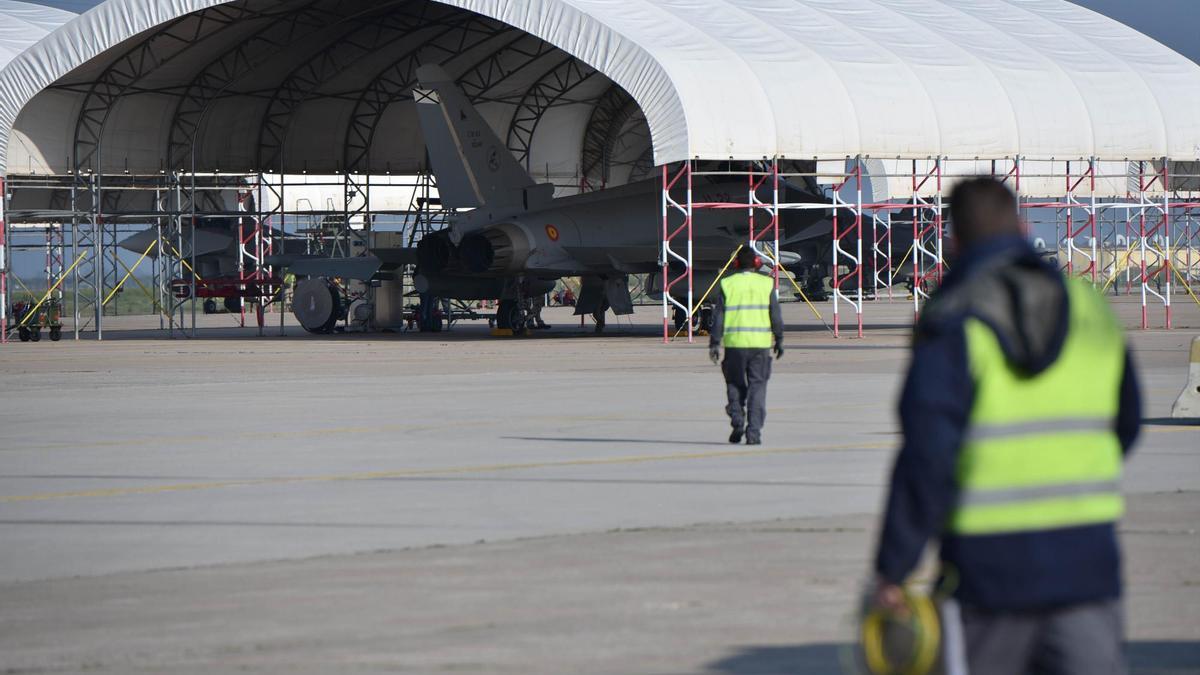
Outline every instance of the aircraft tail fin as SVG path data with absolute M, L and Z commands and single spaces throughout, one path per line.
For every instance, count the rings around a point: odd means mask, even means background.
M 538 186 L 525 169 L 521 166 L 451 78 L 437 65 L 425 65 L 418 68 L 417 74 L 420 85 L 413 94 L 422 131 L 443 205 L 453 208 L 515 208 L 530 209 L 532 201 L 541 202 L 552 194 L 553 186 Z

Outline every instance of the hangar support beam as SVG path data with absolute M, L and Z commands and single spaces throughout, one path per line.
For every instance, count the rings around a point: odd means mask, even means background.
M 187 52 L 193 46 L 208 37 L 237 25 L 241 21 L 256 17 L 257 13 L 247 10 L 242 2 L 213 6 L 200 12 L 182 17 L 167 24 L 148 39 L 143 40 L 107 67 L 96 81 L 92 82 L 80 107 L 75 129 L 73 148 L 73 165 L 76 172 L 88 170 L 97 173 L 104 172 L 100 152 L 105 125 L 116 102 L 149 73 Z
M 592 189 L 602 189 L 609 183 L 613 149 L 622 128 L 639 109 L 635 100 L 618 85 L 613 84 L 600 98 L 594 107 L 585 127 L 581 148 L 580 172 L 581 180 Z
M 535 133 L 545 113 L 573 89 L 594 75 L 596 71 L 574 57 L 568 57 L 557 64 L 526 91 L 513 115 L 508 128 L 506 144 L 509 150 L 526 169 L 530 168 L 530 154 Z
M 446 64 L 479 46 L 506 34 L 514 36 L 480 61 L 468 67 L 456 80 L 469 98 L 476 102 L 496 85 L 556 49 L 542 40 L 519 33 L 490 21 L 470 17 L 430 37 L 406 53 L 373 78 L 359 95 L 347 129 L 344 151 L 346 169 L 353 172 L 379 170 L 371 164 L 371 148 L 379 125 L 387 109 L 398 101 L 411 98 L 411 91 L 417 83 L 416 68 L 426 63 Z M 451 45 L 443 45 L 448 39 Z
M 411 5 L 394 0 L 389 0 L 360 15 L 361 21 L 352 22 L 356 27 L 340 36 L 293 70 L 272 93 L 260 127 L 257 146 L 257 166 L 262 170 L 284 171 L 283 158 L 284 148 L 294 115 L 305 102 L 316 95 L 320 87 L 364 57 L 374 53 L 388 45 L 405 39 L 415 32 L 452 20 L 452 13 L 448 10 L 431 17 L 427 13 L 432 5 L 427 4 Z
M 192 80 L 182 94 L 175 109 L 170 126 L 166 166 L 173 170 L 187 170 L 191 165 L 189 159 L 206 112 L 214 100 L 228 92 L 233 85 L 284 50 L 324 33 L 342 17 L 341 7 L 350 4 L 347 0 L 318 1 L 312 0 L 272 21 L 204 67 Z

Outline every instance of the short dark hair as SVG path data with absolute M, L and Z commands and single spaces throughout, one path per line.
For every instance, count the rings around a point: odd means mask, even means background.
M 949 195 L 951 224 L 955 236 L 964 246 L 997 236 L 1019 234 L 1021 230 L 1016 198 L 1010 189 L 998 180 L 990 177 L 977 177 L 964 180 L 956 185 Z
M 748 245 L 744 245 L 737 253 L 737 264 L 740 269 L 756 269 L 756 260 L 759 256 L 758 252 L 752 247 Z

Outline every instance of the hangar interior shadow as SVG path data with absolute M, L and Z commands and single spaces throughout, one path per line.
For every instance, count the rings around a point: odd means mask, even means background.
M 852 650 L 848 643 L 820 643 L 808 645 L 780 646 L 747 646 L 734 649 L 731 654 L 708 665 L 706 673 L 732 675 L 826 675 L 856 671 L 844 669 Z M 1165 641 L 1133 641 L 1126 644 L 1125 653 L 1131 675 L 1179 675 L 1200 673 L 1200 641 Z

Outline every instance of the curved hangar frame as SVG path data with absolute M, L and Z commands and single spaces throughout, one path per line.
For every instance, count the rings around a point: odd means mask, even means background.
M 604 182 L 619 141 L 632 116 L 646 119 L 653 165 L 690 159 L 909 157 L 1065 159 L 1197 158 L 1200 146 L 1200 66 L 1123 25 L 1063 0 L 854 0 L 834 4 L 809 0 L 441 0 L 176 0 L 170 3 L 110 0 L 55 31 L 0 72 L 0 146 L 8 173 L 209 171 L 392 173 L 421 163 L 422 152 L 409 100 L 416 64 L 437 61 L 461 81 L 513 152 L 532 168 Z M 619 160 L 634 166 L 647 150 L 630 147 Z
M 262 223 L 299 208 L 284 199 L 284 175 L 336 175 L 343 197 L 308 210 L 357 215 L 388 210 L 371 206 L 370 187 L 380 176 L 425 174 L 425 153 L 412 100 L 418 65 L 438 64 L 450 75 L 518 161 L 539 181 L 583 191 L 663 175 L 663 259 L 679 262 L 683 272 L 662 283 L 688 292 L 677 307 L 692 312 L 692 255 L 675 253 L 670 240 L 685 232 L 691 251 L 691 209 L 745 207 L 767 217 L 776 239 L 785 206 L 751 190 L 750 204 L 691 204 L 692 160 L 741 160 L 760 185 L 779 182 L 790 166 L 808 181 L 835 184 L 833 209 L 851 216 L 848 230 L 835 218 L 832 236 L 835 329 L 839 300 L 849 303 L 861 323 L 863 270 L 882 259 L 877 223 L 890 235 L 887 213 L 911 192 L 911 208 L 931 220 L 913 224 L 914 256 L 914 281 L 941 274 L 940 193 L 957 166 L 1011 176 L 1023 195 L 1060 195 L 1091 187 L 1087 232 L 1096 232 L 1101 207 L 1094 198 L 1137 194 L 1143 215 L 1157 191 L 1180 185 L 1169 165 L 1200 160 L 1200 66 L 1126 26 L 1064 0 L 527 0 L 170 0 L 109 0 L 63 25 L 0 69 L 0 166 L 8 177 L 46 177 L 36 190 L 9 180 L 10 214 L 34 222 L 72 222 L 72 248 L 97 247 L 74 271 L 78 313 L 81 283 L 93 300 L 98 330 L 106 291 L 120 286 L 112 220 L 157 219 L 176 246 L 163 281 L 184 277 L 186 223 L 247 212 L 214 195 L 245 190 L 247 174 L 276 194 L 256 212 L 254 256 L 243 240 L 238 287 L 266 288 L 272 272 L 261 265 L 271 232 Z M 1179 204 L 1164 197 L 1159 228 L 1171 238 L 1175 209 L 1200 207 L 1196 200 Z M 1096 277 L 1100 259 L 1094 237 L 1088 270 Z M 842 259 L 852 264 L 855 279 L 838 277 Z M 866 183 L 881 183 L 877 194 L 863 202 Z M 680 173 L 652 169 L 681 161 Z M 862 249 L 868 220 L 874 241 Z

